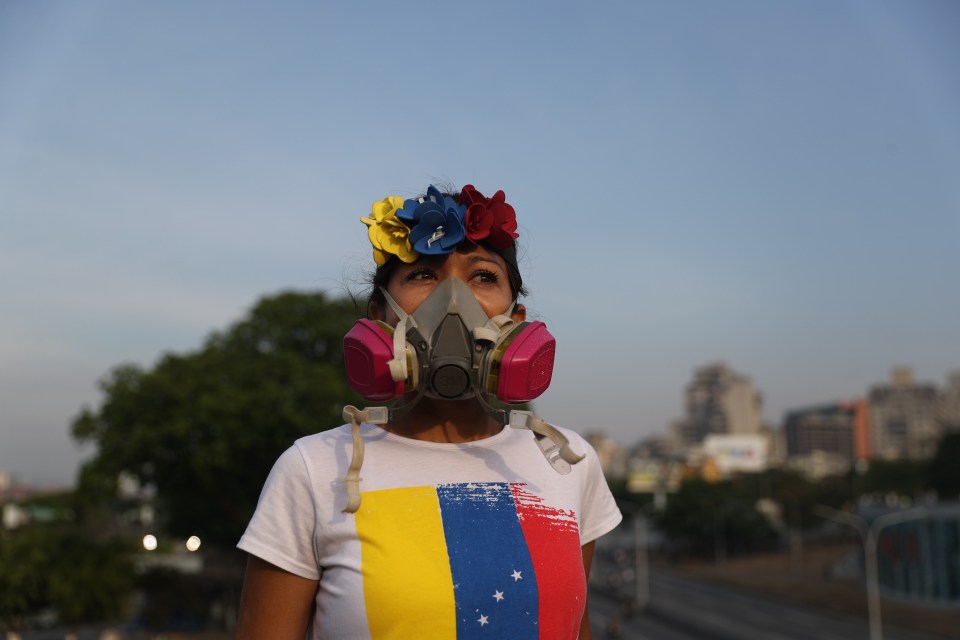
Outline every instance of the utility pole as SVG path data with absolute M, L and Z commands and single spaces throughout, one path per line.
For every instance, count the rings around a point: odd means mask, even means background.
M 860 534 L 864 552 L 865 574 L 870 640 L 883 640 L 877 549 L 880 533 L 886 527 L 908 521 L 924 519 L 928 511 L 926 507 L 916 507 L 882 515 L 870 523 L 861 516 L 822 505 L 815 505 L 814 511 L 817 515 L 835 522 L 853 527 Z
M 633 516 L 635 539 L 635 561 L 636 581 L 635 602 L 638 611 L 643 611 L 648 606 L 650 597 L 647 528 L 646 518 L 638 508 Z

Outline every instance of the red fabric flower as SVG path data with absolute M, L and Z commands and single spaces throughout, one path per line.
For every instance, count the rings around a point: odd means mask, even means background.
M 502 249 L 511 246 L 519 235 L 516 231 L 517 227 L 516 214 L 512 206 L 505 202 L 505 193 L 501 190 L 497 191 L 492 197 L 487 198 L 471 185 L 467 185 L 462 188 L 460 196 L 460 204 L 467 206 L 464 220 L 466 235 L 472 242 L 477 243 L 484 240 L 492 247 Z

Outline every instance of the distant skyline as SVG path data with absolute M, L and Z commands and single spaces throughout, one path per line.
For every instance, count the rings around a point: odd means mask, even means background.
M 551 387 L 535 406 L 541 418 L 585 433 L 601 431 L 627 445 L 666 430 L 683 412 L 683 391 L 696 368 L 719 360 L 751 379 L 764 398 L 763 419 L 776 425 L 790 408 L 862 396 L 898 365 L 912 366 L 916 379 L 944 386 L 949 371 L 960 369 L 960 250 L 960 1 L 854 0 L 784 3 L 708 0 L 530 4 L 504 2 L 335 5 L 298 1 L 275 5 L 177 1 L 160 4 L 83 0 L 74 3 L 0 3 L 0 464 L 1 469 L 32 485 L 72 484 L 81 456 L 69 437 L 70 421 L 86 405 L 98 405 L 97 381 L 122 362 L 151 367 L 163 353 L 196 350 L 210 333 L 237 321 L 260 297 L 286 290 L 358 291 L 372 262 L 361 217 L 375 199 L 422 192 L 433 179 L 473 184 L 486 193 L 502 188 L 518 212 L 523 273 L 533 295 L 525 303 L 558 339 L 557 369 Z

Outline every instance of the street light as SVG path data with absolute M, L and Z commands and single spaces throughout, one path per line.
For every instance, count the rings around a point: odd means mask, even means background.
M 928 509 L 921 506 L 879 516 L 870 524 L 863 517 L 822 505 L 816 505 L 813 509 L 815 514 L 838 523 L 847 525 L 856 529 L 860 535 L 864 549 L 865 571 L 870 640 L 882 640 L 883 636 L 882 632 L 881 607 L 879 587 L 877 549 L 880 532 L 888 526 L 926 517 Z
M 648 607 L 650 600 L 650 570 L 648 552 L 648 529 L 647 520 L 642 507 L 632 504 L 626 504 L 620 503 L 620 507 L 622 511 L 629 513 L 632 517 L 634 556 L 634 567 L 635 578 L 633 600 L 628 603 L 631 609 L 637 611 L 643 611 Z
M 635 567 L 636 577 L 635 604 L 640 611 L 645 610 L 649 604 L 650 597 L 647 528 L 646 519 L 639 508 L 633 514 L 635 553 Z

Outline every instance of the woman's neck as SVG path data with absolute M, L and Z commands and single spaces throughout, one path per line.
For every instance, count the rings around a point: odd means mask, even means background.
M 401 436 L 424 441 L 446 443 L 461 443 L 479 440 L 490 437 L 500 432 L 503 426 L 489 415 L 480 403 L 475 400 L 447 401 L 426 398 L 422 398 L 408 414 L 383 426 L 385 430 Z

